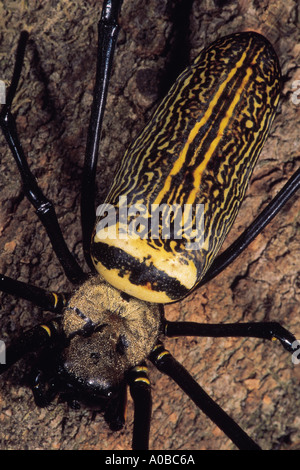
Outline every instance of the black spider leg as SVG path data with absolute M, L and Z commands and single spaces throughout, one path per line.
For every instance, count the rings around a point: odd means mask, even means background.
M 148 370 L 146 364 L 143 363 L 137 366 L 136 366 L 129 371 L 127 379 L 130 387 L 130 391 L 134 404 L 134 423 L 132 445 L 132 450 L 148 450 L 149 446 L 149 440 L 151 416 L 152 405 L 150 381 L 148 377 Z
M 239 323 L 215 324 L 208 324 L 193 322 L 172 322 L 165 320 L 165 336 L 169 337 L 184 336 L 218 337 L 232 337 L 257 338 L 271 340 L 279 340 L 282 346 L 289 352 L 293 352 L 294 350 L 293 344 L 296 340 L 293 334 L 276 322 L 261 322 Z
M 106 421 L 109 425 L 112 431 L 117 431 L 122 429 L 125 423 L 126 414 L 127 398 L 127 385 L 124 380 L 119 386 L 117 395 L 112 399 L 108 403 L 105 410 L 104 417 Z
M 6 349 L 4 363 L 0 363 L 0 374 L 4 372 L 25 355 L 30 352 L 36 351 L 42 348 L 49 348 L 58 342 L 63 337 L 60 333 L 60 322 L 59 316 L 56 321 L 52 321 L 38 325 L 29 330 L 24 332 L 15 339 Z M 9 294 L 21 297 L 32 302 L 45 310 L 53 312 L 57 314 L 61 314 L 68 301 L 69 294 L 65 294 L 53 292 L 15 280 L 1 275 L 0 280 L 0 284 L 1 290 Z M 36 399 L 38 392 L 41 396 L 41 379 L 39 379 L 40 385 L 38 385 L 38 379 L 34 378 L 33 391 Z
M 291 333 L 276 322 L 266 322 L 248 323 L 240 324 L 236 323 L 228 324 L 205 324 L 193 322 L 172 322 L 165 320 L 164 329 L 164 333 L 166 337 L 183 336 L 212 337 L 248 337 L 272 340 L 279 340 L 283 347 L 289 352 L 293 352 L 296 338 Z M 183 378 L 187 373 L 182 366 L 177 363 L 174 359 L 169 357 L 165 361 L 164 354 L 159 353 L 163 360 L 162 364 L 155 355 L 155 364 L 158 368 L 172 377 L 179 385 L 192 399 L 225 433 L 239 448 L 255 448 L 256 445 L 237 425 L 230 424 L 231 418 L 224 416 L 224 411 L 213 405 L 211 399 L 206 396 L 205 392 L 199 392 L 198 403 L 182 385 Z M 190 385 L 192 393 L 196 393 L 197 386 L 191 377 L 187 381 Z M 199 406 L 199 402 L 202 403 L 203 399 L 204 405 Z M 207 406 L 210 414 L 207 413 Z
M 288 352 L 294 352 L 296 338 L 286 329 L 276 322 L 266 322 L 246 323 L 240 324 L 236 323 L 228 324 L 207 324 L 192 322 L 172 322 L 165 320 L 164 329 L 164 333 L 166 337 L 186 336 L 209 337 L 248 337 L 272 340 L 279 340 L 281 344 Z M 233 427 L 228 418 L 224 419 L 223 410 L 220 412 L 212 406 L 211 401 L 204 396 L 203 399 L 206 404 L 208 399 L 208 406 L 210 411 L 214 416 L 213 420 L 240 449 L 247 448 L 247 440 L 244 435 L 244 431 L 240 432 L 237 426 Z M 181 384 L 181 378 L 188 372 L 183 372 L 183 368 L 174 359 L 167 358 L 167 362 L 163 362 L 163 367 L 157 367 L 169 375 L 186 391 Z M 203 408 L 197 404 L 193 397 L 187 392 L 186 392 L 207 415 L 211 417 L 206 411 L 206 406 Z M 189 379 L 191 383 L 192 390 L 196 390 L 196 385 L 193 385 L 193 379 Z M 250 450 L 252 447 L 252 442 L 250 442 Z M 234 432 L 234 437 L 229 433 Z M 180 377 L 178 382 L 177 373 Z M 198 395 L 200 400 L 201 394 Z
M 52 244 L 54 250 L 69 280 L 73 283 L 78 283 L 83 281 L 86 276 L 68 248 L 62 234 L 53 205 L 44 195 L 37 183 L 35 178 L 30 170 L 21 144 L 17 132 L 15 120 L 11 112 L 11 107 L 17 88 L 22 68 L 27 40 L 28 36 L 28 32 L 22 32 L 20 38 L 17 50 L 16 60 L 11 85 L 8 93 L 6 102 L 0 114 L 0 124 L 4 135 L 17 164 L 22 180 L 24 193 L 30 202 L 35 208 L 37 214 L 46 230 Z
M 260 448 L 239 426 L 200 386 L 187 371 L 168 351 L 164 349 L 163 345 L 159 343 L 150 354 L 149 358 L 160 371 L 171 377 L 196 405 L 200 409 L 223 431 L 240 450 L 260 450 Z
M 65 343 L 65 338 L 62 332 L 60 324 L 60 318 L 43 324 L 38 325 L 24 332 L 15 339 L 5 350 L 4 360 L 0 364 L 0 375 L 5 372 L 20 359 L 28 353 L 39 351 L 42 356 L 44 362 L 52 364 L 55 362 L 53 356 L 56 349 Z M 31 387 L 36 404 L 41 407 L 46 406 L 50 403 L 61 389 L 61 384 L 58 377 L 54 374 L 50 375 L 49 370 L 53 371 L 53 367 L 48 370 L 46 374 L 43 368 L 37 367 L 31 378 Z M 38 363 L 42 363 L 41 356 Z
M 117 22 L 119 13 L 123 0 L 105 0 L 103 6 L 101 18 L 98 24 L 98 44 L 97 55 L 96 76 L 90 120 L 87 138 L 87 142 L 82 183 L 81 208 L 81 217 L 84 255 L 87 263 L 92 270 L 94 269 L 90 256 L 90 244 L 96 216 L 95 209 L 95 179 L 102 125 L 113 58 L 119 27 Z
M 49 374 L 45 374 L 43 370 L 40 369 L 36 370 L 32 375 L 32 379 L 31 388 L 36 405 L 40 407 L 47 407 L 52 401 L 61 391 L 61 385 L 59 381 L 56 377 L 48 377 Z
M 53 291 L 51 291 L 35 286 L 19 281 L 13 279 L 3 275 L 0 275 L 0 290 L 8 294 L 28 300 L 34 304 L 40 307 L 44 310 L 57 313 L 60 313 L 67 304 L 69 294 L 58 293 Z
M 44 324 L 38 325 L 29 330 L 24 332 L 6 348 L 5 355 L 5 363 L 0 363 L 0 375 L 7 370 L 16 362 L 26 354 L 33 351 L 37 351 L 38 349 L 48 347 L 58 341 L 61 337 L 59 323 L 54 320 Z
M 68 342 L 64 334 L 61 324 L 61 317 L 58 317 L 49 324 L 55 328 L 54 334 L 52 330 L 48 341 L 40 347 L 38 353 L 34 359 L 34 363 L 31 368 L 30 379 L 30 385 L 36 405 L 40 407 L 47 407 L 58 394 L 63 398 L 66 391 L 66 389 L 69 393 L 68 386 L 59 372 L 60 370 L 59 364 L 60 364 L 61 351 L 67 346 Z M 69 399 L 68 403 L 74 408 L 76 404 L 74 400 L 71 403 Z M 37 341 L 33 347 L 33 351 L 37 351 Z M 36 328 L 42 328 L 48 325 L 40 325 Z
M 235 260 L 256 237 L 266 227 L 282 208 L 286 203 L 300 187 L 300 169 L 298 169 L 279 192 L 268 205 L 257 217 L 250 225 L 222 254 L 217 257 L 201 281 L 197 284 L 196 288 L 202 286 L 222 272 L 225 268 Z

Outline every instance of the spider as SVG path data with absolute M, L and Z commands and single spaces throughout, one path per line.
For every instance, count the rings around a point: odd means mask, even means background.
M 44 392 L 43 387 L 43 382 L 41 379 L 41 375 L 39 375 L 39 381 L 36 382 L 35 387 L 35 393 L 36 399 L 40 404 L 44 404 L 43 401 L 47 402 Z M 70 270 L 69 274 L 69 278 L 75 279 L 76 281 L 81 277 L 81 273 L 74 264 L 71 257 L 70 260 L 71 269 L 70 266 L 66 267 L 66 270 Z M 37 290 L 35 292 L 31 291 L 31 293 L 27 298 L 33 299 L 34 297 L 37 302 L 45 302 L 45 296 L 41 291 Z M 119 415 L 111 417 L 108 416 L 108 420 L 112 421 L 116 420 L 116 422 L 113 422 L 113 426 L 118 426 L 118 421 L 121 417 Z M 25 296 L 26 299 L 27 294 L 24 295 L 23 291 L 21 292 L 22 288 L 19 284 L 13 283 L 13 289 L 19 289 L 19 294 Z M 55 232 L 54 237 L 55 237 L 57 233 L 56 228 L 54 231 L 54 226 L 55 226 L 52 220 L 48 227 Z M 87 221 L 83 223 L 84 230 L 88 232 L 88 228 L 91 224 Z M 126 344 L 122 344 L 122 339 L 121 339 L 118 346 L 120 350 L 126 347 Z M 137 431 L 134 432 L 136 441 L 140 433 Z M 139 447 L 139 443 L 135 443 L 133 447 Z M 93 207 L 91 204 L 87 204 L 87 208 Z M 83 215 L 87 215 L 87 211 L 83 211 Z M 89 237 L 90 236 L 85 236 L 85 242 Z M 121 405 L 123 400 L 120 400 Z M 46 307 L 49 307 L 48 303 Z M 234 426 L 232 422 L 230 424 Z M 13 97 L 13 92 L 11 96 Z M 61 298 L 59 299 L 63 302 Z M 6 289 L 9 290 L 9 287 Z M 72 266 L 73 263 L 73 268 Z M 77 270 L 77 275 L 76 273 Z M 75 276 L 74 274 L 75 271 Z M 118 399 L 119 400 L 119 396 Z

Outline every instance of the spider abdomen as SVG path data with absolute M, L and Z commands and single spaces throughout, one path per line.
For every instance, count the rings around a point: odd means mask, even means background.
M 154 114 L 151 120 L 125 154 L 111 187 L 104 206 L 100 208 L 91 247 L 91 255 L 96 268 L 110 284 L 131 295 L 146 301 L 167 303 L 182 298 L 203 278 L 220 248 L 237 214 L 253 169 L 274 117 L 279 97 L 281 76 L 277 56 L 268 41 L 257 33 L 248 32 L 235 34 L 218 40 L 202 51 L 193 64 L 181 74 Z

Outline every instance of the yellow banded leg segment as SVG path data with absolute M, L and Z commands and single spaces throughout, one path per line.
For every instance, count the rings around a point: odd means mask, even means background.
M 150 381 L 148 375 L 148 369 L 146 365 L 140 365 L 132 368 L 130 372 L 130 384 L 134 384 L 143 383 L 149 386 L 150 386 Z
M 143 450 L 148 449 L 150 428 L 152 403 L 151 396 L 151 388 L 150 381 L 148 377 L 148 369 L 145 363 L 134 367 L 129 371 L 128 377 L 128 381 L 130 388 L 130 392 L 134 402 L 134 424 L 132 446 L 133 450 Z
M 40 327 L 44 329 L 50 338 L 52 334 L 51 332 L 51 328 L 50 330 L 49 326 L 45 325 L 40 325 Z

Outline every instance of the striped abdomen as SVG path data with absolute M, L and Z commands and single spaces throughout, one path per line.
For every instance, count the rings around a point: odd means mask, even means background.
M 146 127 L 126 152 L 107 197 L 107 211 L 99 214 L 91 247 L 91 255 L 96 268 L 110 284 L 138 298 L 153 302 L 170 302 L 182 297 L 201 280 L 218 252 L 237 214 L 250 177 L 274 116 L 280 93 L 280 70 L 276 54 L 267 40 L 258 34 L 249 32 L 235 34 L 218 40 L 201 52 L 193 64 L 180 75 Z

